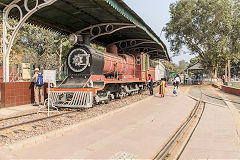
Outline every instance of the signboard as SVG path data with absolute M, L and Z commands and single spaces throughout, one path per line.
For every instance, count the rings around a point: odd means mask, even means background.
M 43 79 L 44 83 L 53 83 L 55 88 L 56 86 L 56 70 L 43 70 Z
M 27 80 L 31 79 L 31 72 L 30 67 L 30 63 L 22 63 L 22 76 L 23 80 Z

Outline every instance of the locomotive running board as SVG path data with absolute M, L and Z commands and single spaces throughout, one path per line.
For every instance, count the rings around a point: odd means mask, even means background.
M 92 92 L 86 91 L 49 91 L 49 95 L 50 99 L 55 107 L 60 107 L 77 108 L 88 108 L 92 107 L 93 101 L 93 99 Z

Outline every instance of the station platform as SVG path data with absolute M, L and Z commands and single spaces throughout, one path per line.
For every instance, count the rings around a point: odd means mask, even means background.
M 222 107 L 216 106 L 212 104 L 206 104 L 204 113 L 200 122 L 198 126 L 192 136 L 181 157 L 180 160 L 204 159 L 240 159 L 240 146 L 236 129 L 233 122 L 234 122 L 231 112 L 227 107 Z
M 100 120 L 94 121 L 68 132 L 59 137 L 53 137 L 43 142 L 13 151 L 12 152 L 17 158 L 22 159 L 87 159 L 121 159 L 133 158 L 142 159 L 147 159 L 152 158 L 159 150 L 161 146 L 182 122 L 192 109 L 196 102 L 187 96 L 186 90 L 180 90 L 178 96 L 173 96 L 172 91 L 172 87 L 168 86 L 165 98 L 162 98 L 158 95 L 152 96 L 136 103 L 130 105 L 125 109 L 121 111 L 110 115 Z
M 38 107 L 34 106 L 31 104 L 25 104 L 27 105 L 22 105 L 14 107 L 0 108 L 0 119 L 2 119 L 15 116 L 28 113 L 36 112 L 38 111 Z
M 17 159 L 152 159 L 154 155 L 158 152 L 162 146 L 174 132 L 191 111 L 195 105 L 196 101 L 189 97 L 189 93 L 195 96 L 199 93 L 195 87 L 180 87 L 177 97 L 172 95 L 172 86 L 168 86 L 166 90 L 166 94 L 163 99 L 157 94 L 138 102 L 127 106 L 124 110 L 108 115 L 101 119 L 92 121 L 56 137 L 54 136 L 38 143 L 11 150 L 10 153 Z M 180 158 L 185 160 L 196 159 L 240 159 L 240 150 L 239 136 L 236 131 L 236 127 L 233 118 L 232 114 L 227 105 L 220 101 L 214 100 L 211 104 L 207 103 L 201 120 L 183 153 Z M 203 87 L 203 92 L 209 94 L 218 94 L 210 87 Z M 208 97 L 204 97 L 205 101 L 210 101 Z

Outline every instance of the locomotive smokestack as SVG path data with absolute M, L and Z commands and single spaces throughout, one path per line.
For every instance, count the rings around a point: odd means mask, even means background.
M 118 49 L 116 45 L 110 45 L 112 44 L 108 45 L 106 48 L 106 51 L 109 53 L 111 53 L 115 55 L 118 55 Z
M 86 33 L 87 34 L 82 34 L 83 40 L 83 44 L 89 45 L 90 47 L 90 34 Z

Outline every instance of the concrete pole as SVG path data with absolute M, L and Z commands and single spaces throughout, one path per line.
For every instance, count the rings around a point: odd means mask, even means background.
M 225 65 L 225 79 L 224 77 L 225 81 L 225 82 L 229 79 L 227 78 L 228 76 L 228 62 L 226 60 Z
M 231 78 L 231 63 L 229 59 L 228 61 L 228 79 L 230 82 Z
M 148 61 L 147 63 L 148 57 L 147 59 L 147 54 L 142 55 L 145 57 L 145 73 L 146 83 L 148 80 L 148 66 L 147 68 L 148 65 Z
M 60 45 L 59 58 L 59 69 L 58 80 L 62 79 L 61 78 L 61 65 L 62 67 L 61 63 L 62 49 L 62 40 L 60 40 Z

